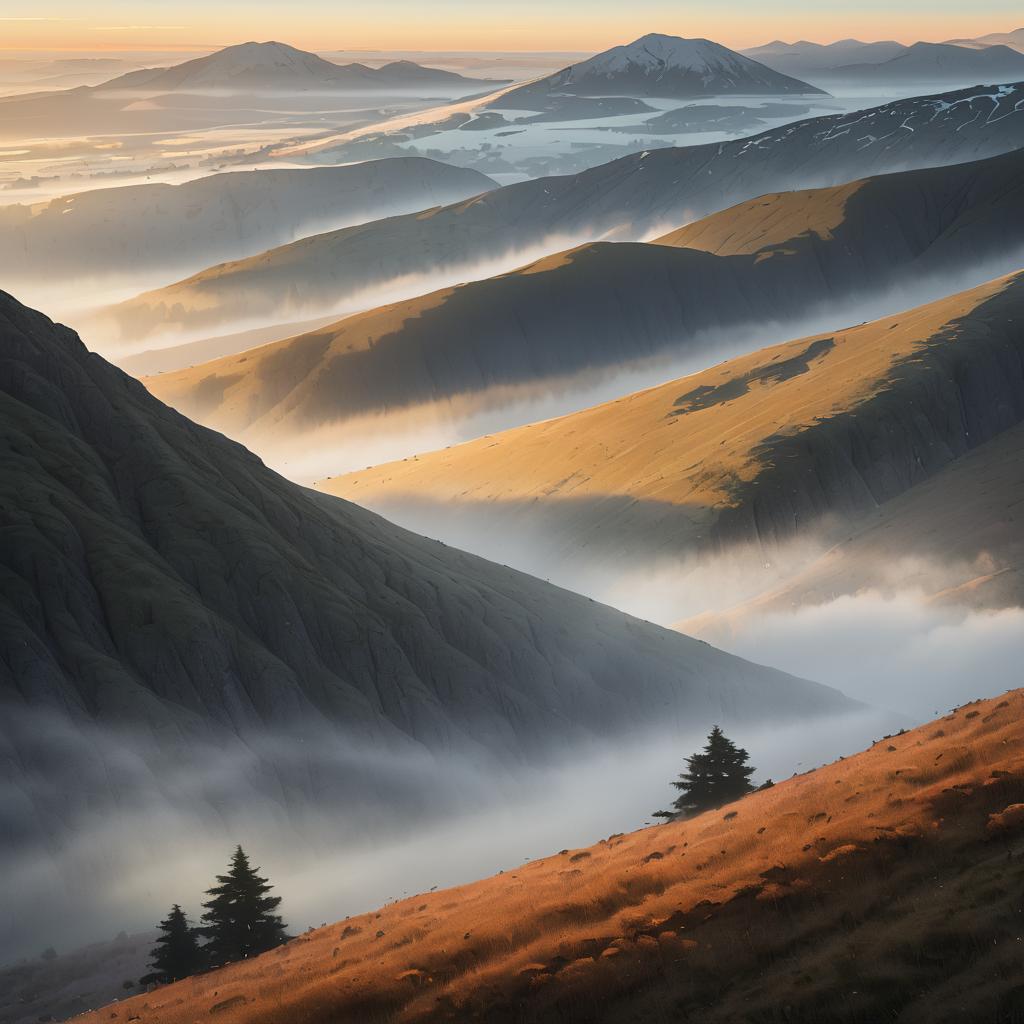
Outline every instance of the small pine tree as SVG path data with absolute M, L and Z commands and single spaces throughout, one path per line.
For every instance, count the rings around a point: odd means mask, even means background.
M 719 807 L 745 795 L 754 789 L 749 780 L 756 769 L 747 765 L 749 756 L 747 751 L 736 746 L 716 724 L 711 731 L 703 751 L 686 758 L 687 770 L 671 784 L 682 793 L 673 803 L 674 810 L 654 812 L 656 816 L 670 819 L 693 814 Z
M 206 892 L 212 898 L 203 904 L 205 911 L 201 918 L 206 924 L 198 930 L 209 942 L 204 948 L 212 965 L 217 966 L 261 953 L 288 940 L 281 917 L 273 913 L 281 902 L 281 897 L 266 895 L 273 887 L 258 874 L 258 868 L 253 868 L 240 845 L 233 854 L 228 873 L 217 876 L 218 884 Z
M 196 931 L 189 924 L 185 914 L 179 905 L 174 904 L 166 919 L 160 922 L 159 928 L 162 933 L 157 940 L 150 957 L 150 966 L 155 969 L 149 974 L 140 979 L 140 984 L 166 984 L 196 973 L 203 968 L 205 961 L 204 953 L 198 945 Z M 133 987 L 132 982 L 125 982 L 125 988 Z

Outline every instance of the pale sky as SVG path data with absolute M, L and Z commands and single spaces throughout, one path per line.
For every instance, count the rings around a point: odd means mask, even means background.
M 169 49 L 210 48 L 253 39 L 277 39 L 306 49 L 511 50 L 597 51 L 652 31 L 687 36 L 705 36 L 736 48 L 779 39 L 805 38 L 823 42 L 850 36 L 866 39 L 938 40 L 1012 30 L 1024 24 L 1022 0 L 858 0 L 849 3 L 832 0 L 540 0 L 183 0 L 2 0 L 0 7 L 0 49 Z

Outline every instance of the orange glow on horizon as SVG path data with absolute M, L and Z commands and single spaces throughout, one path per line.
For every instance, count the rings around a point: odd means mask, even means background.
M 775 14 L 757 19 L 737 10 L 694 11 L 681 15 L 607 14 L 581 19 L 573 12 L 507 21 L 504 8 L 475 12 L 470 16 L 446 19 L 428 11 L 386 25 L 378 14 L 345 12 L 344 17 L 291 9 L 287 16 L 254 16 L 244 21 L 214 9 L 206 17 L 172 17 L 166 25 L 114 26 L 100 19 L 95 25 L 84 19 L 0 19 L 0 52 L 95 52 L 124 51 L 205 52 L 249 39 L 276 39 L 301 48 L 323 52 L 333 50 L 475 52 L 527 51 L 596 52 L 633 39 L 651 30 L 686 36 L 706 36 L 738 50 L 777 39 L 827 42 L 850 36 L 866 40 L 893 39 L 907 44 L 924 38 L 934 41 L 975 36 L 1017 28 L 995 15 L 957 14 L 928 16 L 894 11 L 884 17 L 855 9 Z

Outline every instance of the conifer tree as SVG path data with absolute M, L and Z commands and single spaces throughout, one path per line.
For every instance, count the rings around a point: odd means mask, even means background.
M 698 813 L 724 805 L 745 795 L 754 789 L 749 780 L 756 769 L 748 764 L 749 754 L 726 737 L 717 725 L 712 728 L 702 752 L 694 754 L 686 759 L 687 769 L 671 784 L 682 793 L 673 803 L 673 811 L 655 811 L 655 816 L 669 819 Z
M 266 895 L 272 888 L 251 864 L 239 845 L 233 854 L 227 875 L 217 875 L 218 884 L 206 892 L 210 899 L 204 903 L 203 926 L 199 931 L 208 941 L 204 949 L 214 966 L 256 955 L 287 941 L 286 928 L 280 916 L 273 913 L 281 903 L 281 897 Z
M 180 906 L 175 903 L 166 918 L 158 925 L 161 932 L 151 953 L 150 964 L 154 971 L 140 979 L 140 984 L 166 984 L 196 973 L 205 966 L 205 956 L 198 943 L 196 931 L 189 924 L 185 914 Z

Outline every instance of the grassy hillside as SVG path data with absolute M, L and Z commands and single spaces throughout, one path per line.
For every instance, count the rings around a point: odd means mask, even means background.
M 184 1024 L 211 1015 L 230 1024 L 474 1021 L 502 1022 L 635 1022 L 676 1019 L 716 1022 L 963 1022 L 1003 1024 L 1019 1021 L 1024 998 L 1020 965 L 1020 893 L 1024 878 L 1024 693 L 967 705 L 918 729 L 878 741 L 867 750 L 690 820 L 611 837 L 587 849 L 569 850 L 456 889 L 423 894 L 303 935 L 279 951 L 156 991 L 83 1018 L 89 1024 L 117 1018 L 149 1024 Z

